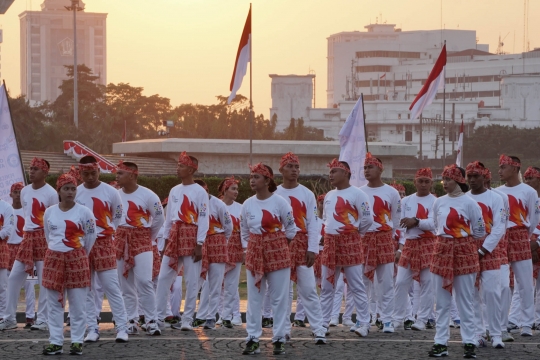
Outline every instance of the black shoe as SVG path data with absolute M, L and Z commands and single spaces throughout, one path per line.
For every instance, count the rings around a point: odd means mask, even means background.
M 249 341 L 248 341 L 245 348 L 242 353 L 244 355 L 251 355 L 260 353 L 260 351 L 259 342 L 256 342 L 252 340 L 251 340 Z
M 404 323 L 404 329 L 407 330 L 411 330 L 412 326 L 414 323 L 414 321 L 410 320 L 406 320 Z
M 72 343 L 70 349 L 70 355 L 82 355 L 82 344 L 80 343 Z
M 206 320 L 197 319 L 197 317 L 192 323 L 192 327 L 195 328 L 205 324 L 206 322 Z
M 44 349 L 42 353 L 44 355 L 58 355 L 63 353 L 63 347 L 58 345 L 50 344 L 48 346 L 44 347 Z
M 70 327 L 70 318 L 68 317 L 65 324 L 66 327 Z
M 305 321 L 299 320 L 294 320 L 293 324 L 291 325 L 294 327 L 301 327 L 305 328 L 306 326 L 304 322 Z
M 473 344 L 468 343 L 470 344 L 464 344 L 464 353 L 463 357 L 466 358 L 476 358 L 476 355 L 475 350 L 476 346 Z
M 265 328 L 272 328 L 273 326 L 273 319 L 271 318 L 263 318 L 262 323 L 262 327 Z
M 430 358 L 431 357 L 437 357 L 448 356 L 448 350 L 447 346 L 439 344 L 434 344 L 431 350 L 428 353 Z
M 233 328 L 233 324 L 232 324 L 231 320 L 223 320 L 222 322 L 222 326 L 226 327 L 227 328 Z
M 146 316 L 142 315 L 139 318 L 138 323 L 139 327 L 141 327 L 146 324 L 145 317 Z
M 384 325 L 380 319 L 377 319 L 375 323 L 376 327 L 380 330 L 382 330 L 384 326 Z
M 427 323 L 426 324 L 426 329 L 434 329 L 436 326 L 436 324 L 434 319 L 428 319 Z
M 276 355 L 285 354 L 285 343 L 278 341 L 277 341 L 273 343 L 273 354 Z

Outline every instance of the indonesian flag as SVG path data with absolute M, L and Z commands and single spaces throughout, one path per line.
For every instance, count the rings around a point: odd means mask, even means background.
M 463 138 L 464 129 L 464 125 L 463 120 L 462 120 L 458 142 L 457 153 L 456 165 L 460 167 L 461 167 L 462 159 Z
M 251 7 L 250 7 L 239 45 L 236 58 L 235 65 L 230 85 L 230 89 L 231 93 L 228 99 L 228 105 L 235 97 L 237 92 L 240 88 L 242 83 L 243 78 L 247 71 L 247 65 L 251 60 Z
M 436 96 L 438 90 L 444 88 L 445 80 L 444 78 L 446 62 L 447 62 L 446 45 L 444 45 L 440 55 L 435 64 L 424 85 L 414 100 L 409 108 L 411 112 L 411 119 L 414 120 L 421 114 L 424 108 L 432 103 Z

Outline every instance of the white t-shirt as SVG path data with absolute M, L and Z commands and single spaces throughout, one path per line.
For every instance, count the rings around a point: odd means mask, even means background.
M 7 243 L 10 244 L 21 244 L 24 233 L 24 213 L 22 208 L 18 209 L 13 209 L 14 219 L 14 225 L 13 227 Z
M 308 251 L 318 254 L 319 250 L 319 236 L 317 222 L 317 209 L 316 200 L 313 192 L 306 188 L 305 186 L 298 184 L 299 185 L 292 189 L 287 189 L 280 185 L 274 193 L 284 198 L 292 207 L 297 232 L 305 234 L 308 236 Z
M 436 235 L 451 238 L 459 238 L 471 236 L 475 238 L 482 238 L 485 234 L 485 227 L 480 206 L 470 197 L 465 195 L 457 197 L 450 197 L 446 195 L 436 199 L 433 207 Z
M 351 186 L 342 190 L 333 189 L 327 193 L 324 200 L 323 211 L 324 232 L 333 235 L 357 232 L 363 235 L 371 228 L 374 222 L 368 195 L 357 187 Z
M 14 218 L 13 209 L 11 205 L 5 201 L 0 199 L 0 240 L 8 240 L 8 238 L 12 232 L 14 225 Z
M 235 233 L 239 233 L 240 231 L 240 221 L 242 206 L 241 204 L 235 201 L 230 205 L 226 205 L 228 211 L 232 222 L 233 228 L 232 232 Z
M 90 209 L 93 213 L 95 218 L 98 235 L 98 238 L 102 238 L 113 235 L 122 217 L 122 202 L 118 190 L 107 184 L 101 182 L 95 189 L 88 189 L 82 184 L 77 187 L 76 202 Z
M 397 190 L 385 183 L 383 186 L 374 188 L 365 185 L 359 188 L 367 194 L 369 199 L 374 218 L 374 221 L 369 230 L 370 232 L 381 231 L 393 231 L 393 235 L 398 228 L 401 214 L 401 199 Z
M 224 233 L 228 241 L 232 233 L 233 227 L 231 218 L 227 210 L 227 206 L 221 200 L 214 196 L 210 194 L 209 205 L 210 214 L 209 221 L 209 226 L 208 235 Z
M 75 203 L 74 207 L 67 211 L 60 210 L 59 205 L 52 206 L 45 211 L 44 220 L 45 227 L 44 228 L 46 239 L 50 250 L 61 252 L 68 252 L 83 247 L 89 255 L 97 237 L 94 216 L 90 210 L 84 206 Z
M 501 196 L 494 192 L 489 190 L 487 190 L 481 194 L 473 195 L 470 190 L 467 194 L 469 196 L 478 203 L 481 209 L 487 235 L 482 246 L 491 253 L 496 247 L 501 239 L 505 234 L 506 226 L 504 202 Z
M 25 220 L 24 231 L 31 231 L 44 228 L 43 217 L 46 209 L 53 205 L 58 204 L 59 200 L 58 193 L 54 188 L 47 184 L 36 190 L 32 188 L 32 184 L 26 186 L 22 189 L 20 194 Z
M 524 226 L 528 228 L 529 236 L 533 234 L 534 228 L 538 225 L 540 218 L 540 211 L 537 200 L 538 196 L 536 191 L 531 186 L 521 183 L 512 187 L 504 185 L 497 188 L 498 191 L 504 193 L 508 196 L 509 210 L 508 228 Z
M 151 241 L 155 240 L 164 221 L 163 209 L 160 201 L 157 195 L 149 189 L 138 184 L 138 188 L 133 193 L 127 194 L 122 189 L 118 190 L 122 203 L 122 218 L 120 221 L 119 226 L 138 228 L 151 228 Z
M 406 240 L 420 239 L 427 237 L 433 237 L 435 232 L 433 205 L 437 198 L 431 194 L 420 197 L 416 193 L 401 199 L 401 218 L 415 218 L 419 219 L 419 223 L 417 227 L 409 228 L 411 229 L 401 230 L 401 236 Z

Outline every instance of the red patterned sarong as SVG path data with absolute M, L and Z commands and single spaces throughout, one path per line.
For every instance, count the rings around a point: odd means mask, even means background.
M 395 258 L 394 247 L 394 242 L 392 238 L 392 231 L 379 231 L 375 232 L 369 232 L 364 236 L 362 238 L 362 243 L 365 259 L 364 275 L 371 281 L 373 281 L 375 269 L 379 265 L 390 263 L 393 263 Z
M 178 221 L 173 224 L 169 234 L 164 254 L 169 257 L 169 267 L 177 271 L 178 269 L 178 258 L 185 256 L 192 256 L 194 250 L 197 245 L 197 233 L 198 227 L 192 224 L 188 224 Z
M 533 263 L 533 278 L 536 279 L 537 279 L 540 272 L 540 260 L 539 262 Z M 538 235 L 534 234 L 530 237 L 532 241 L 536 241 L 538 239 Z M 536 251 L 539 256 L 540 256 L 540 246 Z
M 243 251 L 241 240 L 241 236 L 240 232 L 233 232 L 227 244 L 227 254 L 228 258 L 225 271 L 225 274 L 229 272 L 230 270 L 234 269 L 237 263 L 242 263 L 243 259 L 244 249 Z
M 508 238 L 508 259 L 510 262 L 526 260 L 530 260 L 532 256 L 530 248 L 530 243 L 528 231 L 526 227 L 512 227 L 507 230 Z
M 487 253 L 479 260 L 480 268 L 480 272 L 477 274 L 475 284 L 478 289 L 480 285 L 480 276 L 481 272 L 485 271 L 494 270 L 499 270 L 501 265 L 501 260 L 496 252 L 497 246 L 492 253 Z M 485 237 L 480 239 L 476 239 L 477 245 L 477 249 L 481 249 L 485 239 Z
M 470 236 L 462 238 L 449 238 L 438 236 L 434 245 L 433 260 L 430 270 L 433 274 L 440 275 L 443 279 L 443 288 L 452 293 L 453 281 L 454 277 L 473 273 L 478 273 L 480 269 L 477 244 L 474 238 Z
M 8 270 L 11 271 L 17 254 L 20 244 L 8 244 L 9 254 L 9 259 Z
M 7 243 L 7 239 L 5 240 L 0 240 L 0 269 L 9 269 L 11 268 L 10 263 L 10 251 L 9 247 Z
M 145 252 L 152 252 L 151 232 L 150 228 L 137 228 L 119 227 L 116 231 L 115 241 L 114 242 L 116 246 L 116 256 L 117 260 L 125 260 L 123 272 L 123 276 L 127 278 L 129 270 L 134 267 L 134 257 Z
M 505 234 L 500 240 L 493 252 L 493 256 L 494 256 L 500 259 L 500 263 L 501 265 L 505 265 L 509 264 L 508 257 L 508 231 L 506 231 Z
M 407 239 L 403 248 L 401 256 L 399 261 L 398 266 L 406 268 L 410 265 L 410 268 L 413 273 L 413 279 L 420 282 L 420 271 L 431 266 L 433 258 L 433 250 L 436 239 L 436 237 L 430 237 L 426 238 L 411 239 Z
M 116 255 L 116 250 L 113 243 L 112 236 L 106 236 L 108 237 L 97 238 L 91 250 L 89 258 L 90 263 L 91 267 L 94 271 L 102 271 L 109 270 L 117 268 Z
M 321 264 L 327 267 L 327 279 L 330 283 L 335 284 L 335 278 L 334 276 L 336 267 L 352 266 L 364 264 L 364 255 L 361 238 L 358 232 L 337 235 L 329 234 L 324 234 L 324 248 L 321 257 Z
M 227 252 L 227 241 L 225 236 L 222 232 L 217 234 L 209 235 L 206 239 L 202 247 L 202 256 L 201 277 L 206 280 L 206 276 L 209 268 L 209 265 L 213 263 L 226 263 L 228 259 Z
M 306 254 L 308 247 L 308 238 L 307 234 L 297 232 L 295 236 L 289 245 L 290 252 L 291 256 L 291 273 L 290 277 L 293 282 L 297 283 L 297 275 L 296 268 L 299 266 L 307 266 L 306 258 Z
M 160 271 L 161 263 L 161 257 L 159 253 L 157 245 L 153 245 L 152 247 L 153 255 L 153 262 L 152 275 L 152 279 L 156 279 L 158 276 Z
M 43 228 L 32 231 L 25 231 L 22 240 L 20 244 L 19 250 L 15 259 L 21 262 L 25 265 L 25 272 L 29 274 L 29 275 L 33 275 L 34 267 L 34 262 L 39 261 L 43 261 L 45 257 L 45 253 L 48 248 Z
M 255 280 L 256 287 L 260 290 L 260 285 L 262 277 L 267 273 L 290 267 L 291 258 L 287 239 L 282 231 L 278 231 L 273 233 L 257 234 L 250 234 L 246 256 L 246 269 L 250 271 Z
M 59 297 L 58 301 L 64 306 L 64 289 L 68 289 L 90 287 L 90 271 L 89 260 L 85 250 L 83 247 L 66 252 L 60 252 L 47 249 L 44 261 L 42 284 L 45 288 L 59 292 Z
M 317 254 L 315 260 L 315 262 L 313 266 L 316 283 L 319 287 L 321 287 L 322 281 L 322 254 Z

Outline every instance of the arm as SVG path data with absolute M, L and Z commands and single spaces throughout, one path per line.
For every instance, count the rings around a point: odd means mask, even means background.
M 307 212 L 306 210 L 307 221 L 308 243 L 308 251 L 315 254 L 319 253 L 319 249 L 320 231 L 318 224 L 317 217 L 317 209 L 315 197 L 313 193 L 309 191 L 308 203 L 306 204 Z
M 246 249 L 248 245 L 249 237 L 249 227 L 248 225 L 246 211 L 247 213 L 246 206 L 246 202 L 244 202 L 240 215 L 241 240 L 243 249 Z
M 540 201 L 536 195 L 535 197 L 531 196 L 530 195 L 528 203 L 528 208 L 530 209 L 529 214 L 529 219 L 530 225 L 528 229 L 529 233 L 529 237 L 533 235 L 534 230 L 537 226 L 539 224 L 540 218 Z
M 84 237 L 84 247 L 88 255 L 89 255 L 94 244 L 97 238 L 97 232 L 93 213 L 89 209 L 85 208 L 85 216 L 83 220 L 85 236 Z
M 115 229 L 117 229 L 122 219 L 122 201 L 120 195 L 118 191 L 114 190 L 115 191 L 110 193 L 113 194 L 112 199 L 112 209 L 111 209 L 113 213 L 112 216 L 112 222 Z
M 197 243 L 204 243 L 209 229 L 209 198 L 207 193 L 201 188 L 199 194 L 197 194 L 198 215 Z
M 48 224 L 50 211 L 47 208 L 44 214 L 44 223 L 43 221 L 44 227 L 44 232 L 47 243 L 49 242 L 49 238 L 50 234 L 49 233 L 49 229 Z
M 172 215 L 173 211 L 172 210 L 173 206 L 172 201 L 168 206 L 167 208 L 166 215 L 164 223 L 163 239 L 163 252 L 166 248 L 168 239 L 169 239 L 169 235 L 172 225 Z M 169 199 L 172 199 L 171 194 L 174 188 L 169 192 Z
M 496 194 L 492 193 L 491 195 L 493 200 L 492 202 L 493 208 L 492 207 L 493 215 L 493 224 L 491 230 L 491 234 L 487 235 L 482 245 L 483 249 L 487 250 L 490 253 L 492 253 L 505 233 L 505 224 L 501 215 L 504 210 L 504 205 L 501 197 Z
M 401 199 L 398 192 L 394 190 L 393 194 L 391 216 L 392 216 L 393 230 L 393 235 L 395 235 L 397 230 L 400 228 L 400 221 L 402 208 L 401 205 Z
M 223 203 L 219 211 L 220 221 L 223 225 L 225 236 L 228 242 L 233 230 L 233 226 L 231 218 L 229 212 L 228 212 L 226 207 Z
M 5 209 L 3 213 L 4 223 L 1 230 L 0 231 L 0 239 L 3 240 L 7 240 L 13 229 L 14 225 L 14 219 L 13 208 L 7 204 L 6 205 Z
M 356 205 L 359 210 L 360 223 L 359 226 L 359 231 L 361 235 L 365 235 L 374 222 L 374 215 L 370 205 L 369 204 L 369 200 L 368 195 L 363 192 L 357 197 L 357 201 Z M 365 211 L 362 211 L 362 203 L 366 209 Z
M 433 209 L 428 209 L 428 218 L 426 219 L 421 219 L 418 226 L 421 230 L 426 231 L 430 231 L 434 232 L 436 229 L 435 230 L 434 213 L 434 209 L 432 208 Z
M 288 202 L 284 198 L 279 197 L 280 206 L 279 209 L 280 213 L 280 217 L 282 222 L 286 238 L 290 241 L 295 237 L 297 231 L 292 211 L 292 208 Z
M 482 212 L 480 206 L 475 201 L 470 198 L 467 199 L 470 199 L 468 207 L 469 211 L 469 217 L 470 219 L 472 236 L 477 239 L 482 237 L 486 235 L 485 229 L 485 225 L 483 219 Z
M 155 193 L 151 192 L 147 199 L 147 207 L 150 211 L 150 213 L 152 220 L 150 228 L 151 230 L 151 238 L 152 242 L 157 238 L 160 229 L 164 222 L 164 218 L 163 209 L 160 201 L 158 197 Z

